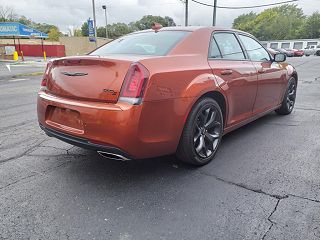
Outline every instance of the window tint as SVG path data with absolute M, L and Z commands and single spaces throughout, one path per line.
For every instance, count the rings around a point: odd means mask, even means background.
M 214 38 L 213 38 L 211 42 L 210 56 L 208 57 L 213 58 L 222 58 L 220 51 L 216 42 Z
M 268 52 L 255 40 L 249 37 L 243 35 L 239 35 L 239 37 L 245 48 L 249 56 L 252 61 L 268 61 L 270 60 L 270 56 Z
M 222 58 L 227 59 L 237 60 L 241 60 L 245 59 L 245 56 L 243 52 L 239 43 L 234 34 L 230 33 L 217 33 L 213 35 L 220 49 L 222 56 Z
M 157 32 L 151 31 L 153 32 L 147 32 L 134 34 L 125 36 L 115 40 L 105 45 L 90 53 L 90 55 L 96 55 L 105 56 L 109 54 L 121 54 L 144 55 L 153 55 L 158 56 L 165 55 L 179 42 L 190 32 L 182 31 L 161 31 Z

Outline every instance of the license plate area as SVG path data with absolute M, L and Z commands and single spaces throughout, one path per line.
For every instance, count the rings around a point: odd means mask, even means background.
M 81 119 L 81 116 L 79 112 L 74 110 L 52 106 L 48 106 L 46 113 L 46 123 L 51 126 L 62 130 L 78 134 L 83 134 L 84 132 L 83 123 Z

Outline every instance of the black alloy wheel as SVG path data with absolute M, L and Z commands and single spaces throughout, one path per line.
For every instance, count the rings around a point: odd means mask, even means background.
M 213 155 L 217 148 L 219 142 L 220 136 L 222 133 L 222 123 L 217 109 L 213 106 L 206 106 L 199 111 L 197 118 L 194 125 L 194 135 L 193 140 L 196 153 L 202 158 L 207 158 Z
M 296 97 L 296 85 L 294 81 L 292 81 L 289 86 L 288 91 L 287 98 L 286 102 L 287 100 L 287 107 L 289 111 L 293 111 L 291 110 L 293 109 Z
M 189 115 L 184 128 L 176 154 L 178 158 L 182 161 L 189 163 L 193 165 L 201 166 L 206 164 L 213 160 L 220 144 L 222 138 L 223 132 L 223 117 L 221 109 L 218 103 L 214 99 L 210 98 L 202 98 L 194 105 Z
M 291 113 L 294 107 L 296 99 L 297 85 L 297 81 L 296 79 L 292 77 L 289 81 L 287 89 L 283 100 L 280 108 L 276 110 L 276 114 L 277 113 L 281 115 L 287 115 Z

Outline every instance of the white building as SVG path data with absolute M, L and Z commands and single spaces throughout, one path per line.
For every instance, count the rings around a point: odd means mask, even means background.
M 266 41 L 262 41 L 260 42 L 264 45 L 263 46 L 274 49 L 284 48 L 285 50 L 286 48 L 293 49 L 303 49 L 307 47 L 308 46 L 315 45 L 319 45 L 320 43 L 320 39 L 295 39 L 293 40 L 280 40 Z

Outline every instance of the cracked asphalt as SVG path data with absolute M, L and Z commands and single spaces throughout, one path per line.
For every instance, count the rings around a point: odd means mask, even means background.
M 320 239 L 320 57 L 305 57 L 288 59 L 296 67 L 300 76 L 296 106 L 292 114 L 288 116 L 278 116 L 272 113 L 225 136 L 215 161 L 201 168 L 195 168 L 182 164 L 170 156 L 160 158 L 126 162 L 120 162 L 104 159 L 94 152 L 69 145 L 56 139 L 47 137 L 38 127 L 36 112 L 36 94 L 39 87 L 41 76 L 31 76 L 12 79 L 8 76 L 0 79 L 0 239 L 113 239 L 124 240 L 139 239 L 314 239 Z

